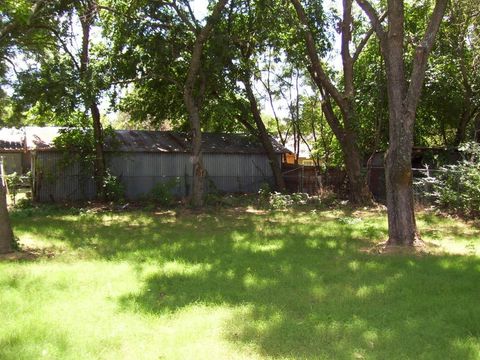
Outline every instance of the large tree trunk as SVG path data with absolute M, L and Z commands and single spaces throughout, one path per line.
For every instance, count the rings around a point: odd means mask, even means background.
M 388 245 L 405 245 L 412 246 L 419 238 L 416 225 L 414 208 L 413 183 L 411 164 L 411 159 L 413 140 L 413 128 L 411 133 L 405 133 L 403 138 L 390 137 L 390 144 L 385 159 L 385 175 L 387 194 L 387 203 L 388 225 L 389 236 L 388 241 Z M 404 119 L 400 118 L 399 122 Z
M 201 59 L 204 45 L 207 40 L 214 25 L 220 17 L 222 11 L 229 0 L 219 0 L 216 4 L 204 27 L 198 33 L 193 48 L 189 68 L 185 82 L 183 95 L 184 103 L 188 113 L 192 138 L 192 151 L 193 179 L 191 203 L 195 207 L 199 207 L 203 206 L 204 200 L 204 193 L 205 171 L 203 163 L 201 147 L 202 139 L 200 112 L 198 104 L 200 99 L 196 99 L 194 92 L 202 63 Z
M 249 102 L 251 111 L 256 127 L 256 134 L 261 142 L 269 160 L 273 175 L 274 175 L 277 190 L 282 192 L 286 190 L 285 182 L 281 171 L 281 167 L 273 147 L 272 142 L 264 123 L 263 123 L 257 101 L 253 92 L 252 86 L 249 78 L 242 79 Z
M 404 0 L 388 0 L 388 32 L 382 27 L 378 15 L 369 0 L 356 0 L 368 16 L 379 38 L 383 57 L 386 65 L 387 85 L 389 113 L 389 145 L 385 161 L 389 236 L 387 244 L 392 245 L 412 246 L 419 237 L 416 226 L 414 207 L 411 161 L 413 142 L 415 116 L 423 85 L 427 61 L 447 5 L 447 0 L 437 0 L 425 34 L 415 51 L 410 81 L 408 85 L 405 69 L 404 34 Z
M 417 232 L 414 209 L 413 189 L 411 163 L 415 114 L 413 113 L 411 117 L 407 117 L 407 110 L 404 103 L 407 92 L 407 86 L 405 74 L 404 55 L 404 12 L 403 1 L 389 1 L 389 18 L 388 45 L 386 51 L 386 65 L 388 84 L 389 114 L 389 144 L 385 161 L 385 168 L 387 199 L 388 229 L 389 233 L 388 245 L 413 245 L 417 237 Z
M 7 194 L 6 183 L 4 177 L 3 160 L 0 159 L 0 254 L 12 252 L 12 246 L 14 237 L 9 217 L 7 205 Z

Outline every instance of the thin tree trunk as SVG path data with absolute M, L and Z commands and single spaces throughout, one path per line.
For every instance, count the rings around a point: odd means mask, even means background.
M 322 109 L 329 125 L 340 144 L 344 158 L 344 162 L 349 182 L 349 200 L 355 204 L 362 204 L 371 202 L 371 195 L 366 181 L 366 177 L 362 175 L 361 168 L 362 162 L 353 124 L 355 120 L 354 102 L 355 92 L 353 80 L 354 76 L 353 66 L 358 54 L 352 57 L 349 50 L 352 37 L 352 31 L 353 21 L 351 13 L 352 7 L 352 0 L 343 0 L 342 37 L 341 51 L 344 77 L 344 88 L 342 93 L 333 83 L 324 69 L 318 55 L 313 35 L 309 28 L 308 18 L 299 0 L 290 0 L 294 7 L 303 29 L 306 46 L 306 51 L 311 65 L 308 69 L 313 80 L 322 94 Z M 334 101 L 340 110 L 343 122 L 338 118 L 333 109 L 330 98 Z
M 82 50 L 80 56 L 80 76 L 85 87 L 83 97 L 85 108 L 90 110 L 94 139 L 95 152 L 94 171 L 94 177 L 97 195 L 97 199 L 105 200 L 104 188 L 103 187 L 106 174 L 106 166 L 103 145 L 103 132 L 100 113 L 96 100 L 92 83 L 91 74 L 89 53 L 90 47 L 90 37 L 91 25 L 96 14 L 96 5 L 94 1 L 89 1 L 84 9 L 78 4 L 77 9 L 82 29 Z
M 221 0 L 216 3 L 213 9 L 211 16 L 209 16 L 205 25 L 198 33 L 194 44 L 188 72 L 185 83 L 183 96 L 186 109 L 188 113 L 192 138 L 192 156 L 193 174 L 192 195 L 191 202 L 194 207 L 199 207 L 203 206 L 204 200 L 204 179 L 206 174 L 203 163 L 201 147 L 202 139 L 200 112 L 198 104 L 199 100 L 195 98 L 194 91 L 202 64 L 201 58 L 205 42 L 206 42 L 214 25 L 220 17 L 222 11 L 229 0 Z
M 262 144 L 265 150 L 271 166 L 272 172 L 274 176 L 277 189 L 282 192 L 286 190 L 285 182 L 282 174 L 280 165 L 278 161 L 277 155 L 274 150 L 271 139 L 265 126 L 261 118 L 259 107 L 257 101 L 253 92 L 252 86 L 248 78 L 242 80 L 245 87 L 248 100 L 249 100 L 251 112 L 256 126 L 258 137 Z
M 6 182 L 4 177 L 5 173 L 4 172 L 3 159 L 0 159 L 0 254 L 8 253 L 13 251 L 12 246 L 14 237 L 12 229 L 8 212 L 7 203 L 7 195 Z
M 97 197 L 102 200 L 106 199 L 105 198 L 105 194 L 103 186 L 106 173 L 106 165 L 104 153 L 104 148 L 103 144 L 104 140 L 103 134 L 103 130 L 101 122 L 100 112 L 96 103 L 97 102 L 92 102 L 90 109 L 92 117 L 93 125 L 93 130 L 95 149 L 95 182 L 97 190 Z
M 457 127 L 454 143 L 455 146 L 457 146 L 464 142 L 466 137 L 466 133 L 467 127 L 471 120 L 473 115 L 469 105 L 466 105 L 466 107 L 462 113 Z
M 322 103 L 322 110 L 329 125 L 340 144 L 344 159 L 345 167 L 349 184 L 349 200 L 355 204 L 361 204 L 371 201 L 371 196 L 365 178 L 362 174 L 361 169 L 361 158 L 357 146 L 356 135 L 354 131 L 346 131 L 339 123 L 334 112 L 328 95 L 324 94 L 322 95 L 326 97 Z M 350 116 L 347 110 L 345 117 Z

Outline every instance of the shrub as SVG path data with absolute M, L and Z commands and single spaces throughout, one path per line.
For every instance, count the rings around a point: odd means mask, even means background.
M 6 181 L 7 183 L 10 196 L 14 205 L 16 204 L 16 197 L 20 188 L 22 184 L 22 176 L 21 176 L 15 172 L 8 175 L 6 175 Z
M 105 176 L 103 180 L 103 189 L 106 200 L 115 202 L 124 201 L 125 190 L 123 185 L 120 181 L 119 178 L 113 175 L 107 170 Z
M 177 186 L 179 182 L 179 178 L 174 178 L 164 182 L 159 182 L 154 185 L 149 194 L 149 199 L 153 202 L 160 205 L 164 206 L 168 206 L 172 204 L 174 199 L 173 194 L 173 189 Z
M 435 205 L 442 209 L 468 216 L 476 216 L 480 214 L 480 144 L 474 143 L 468 143 L 462 145 L 459 149 L 462 153 L 464 159 L 455 164 L 442 166 L 438 171 L 430 172 L 426 171 L 426 177 L 421 179 L 416 182 L 423 190 L 423 195 Z
M 318 196 L 311 196 L 306 193 L 299 193 L 287 194 L 276 192 L 266 194 L 260 190 L 259 195 L 260 205 L 272 209 L 285 209 L 291 207 L 295 207 L 309 205 L 318 205 L 323 204 L 322 198 Z

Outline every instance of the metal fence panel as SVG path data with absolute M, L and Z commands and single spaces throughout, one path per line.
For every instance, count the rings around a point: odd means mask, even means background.
M 36 200 L 42 202 L 73 201 L 94 199 L 96 194 L 94 180 L 92 175 L 87 173 L 82 173 L 78 164 L 70 166 L 65 166 L 62 161 L 63 157 L 61 153 L 46 152 L 44 153 L 39 153 L 35 155 L 33 165 L 35 169 L 34 189 Z
M 14 173 L 21 174 L 23 173 L 22 168 L 22 153 L 20 152 L 3 152 L 5 153 L 0 153 L 0 156 L 4 158 L 4 165 L 6 174 L 10 174 Z
M 192 166 L 190 154 L 184 153 L 108 153 L 107 158 L 107 166 L 112 174 L 118 177 L 124 187 L 126 200 L 137 200 L 147 198 L 153 187 L 157 184 L 162 183 L 177 197 L 189 196 L 192 186 Z M 270 165 L 266 156 L 259 154 L 204 154 L 204 164 L 208 174 L 205 183 L 205 191 L 212 193 L 248 193 L 257 192 L 265 182 L 273 187 L 274 181 Z M 35 164 L 36 200 L 44 202 L 90 200 L 95 198 L 95 184 L 92 172 L 82 170 L 78 164 L 66 167 L 62 165 L 63 154 L 55 152 L 39 152 L 36 156 Z

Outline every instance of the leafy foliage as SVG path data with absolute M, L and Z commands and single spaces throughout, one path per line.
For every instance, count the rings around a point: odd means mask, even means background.
M 62 162 L 64 167 L 72 166 L 78 163 L 82 171 L 89 173 L 93 170 L 92 166 L 95 158 L 93 130 L 87 127 L 78 127 L 74 128 L 69 128 L 61 129 L 59 135 L 54 140 L 54 147 L 63 154 L 63 158 Z
M 148 195 L 149 201 L 162 206 L 168 206 L 172 204 L 174 199 L 173 192 L 174 188 L 178 186 L 179 182 L 179 178 L 174 178 L 163 182 L 159 182 L 154 185 L 150 191 Z
M 125 189 L 119 178 L 117 176 L 113 175 L 107 170 L 104 178 L 103 179 L 103 193 L 106 200 L 114 202 L 120 202 L 124 200 L 125 193 Z
M 11 198 L 14 205 L 16 204 L 16 198 L 18 194 L 18 192 L 22 183 L 22 176 L 18 174 L 15 172 L 12 173 L 7 175 L 6 178 L 8 188 L 10 195 Z
M 462 214 L 471 217 L 477 217 L 480 213 L 480 145 L 477 143 L 465 143 L 460 148 L 464 157 L 462 161 L 452 165 L 447 165 L 440 167 L 439 171 L 431 172 L 431 175 L 419 180 L 417 184 L 427 190 L 425 192 L 428 198 L 441 208 L 453 212 Z

